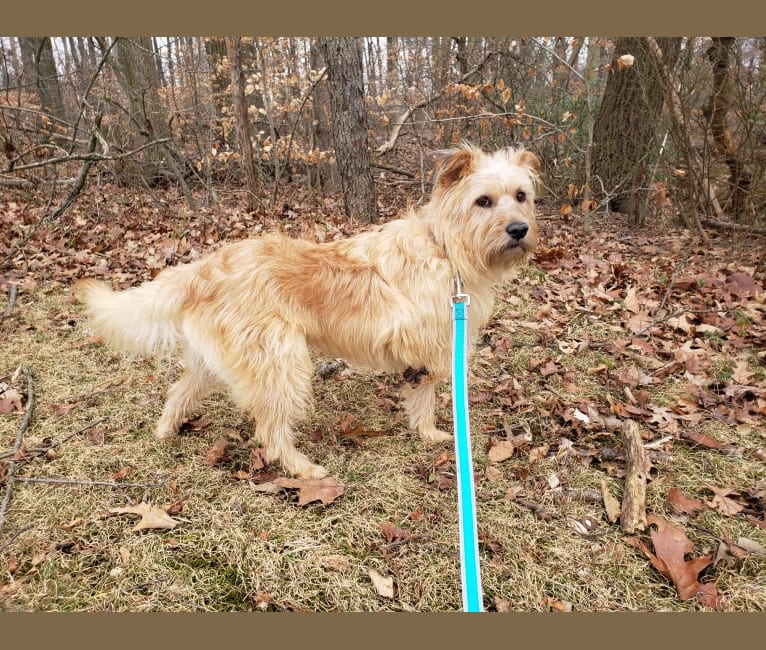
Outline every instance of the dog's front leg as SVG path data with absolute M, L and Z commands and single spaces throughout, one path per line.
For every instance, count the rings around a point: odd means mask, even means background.
M 435 389 L 438 380 L 428 374 L 425 369 L 415 370 L 410 368 L 403 374 L 407 381 L 402 388 L 402 394 L 404 398 L 404 407 L 409 419 L 410 427 L 419 434 L 423 440 L 436 443 L 451 440 L 453 436 L 437 428 L 435 423 L 436 393 Z

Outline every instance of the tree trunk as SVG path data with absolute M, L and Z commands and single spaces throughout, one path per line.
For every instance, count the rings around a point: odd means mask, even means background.
M 593 136 L 592 169 L 610 200 L 610 208 L 629 215 L 635 224 L 642 224 L 646 218 L 645 211 L 649 191 L 647 170 L 657 149 L 656 138 L 665 97 L 664 78 L 651 54 L 646 37 L 624 37 L 616 39 L 615 57 L 619 60 L 622 55 L 634 55 L 634 65 L 624 67 L 616 63 L 607 81 L 601 106 L 594 125 Z M 658 38 L 663 54 L 665 67 L 671 70 L 679 52 L 680 38 Z
M 59 119 L 65 119 L 65 112 L 62 91 L 56 66 L 50 37 L 20 37 L 19 42 L 22 52 L 26 80 L 34 83 L 40 103 L 41 111 Z
M 332 166 L 326 158 L 332 148 L 332 142 L 330 114 L 330 98 L 327 80 L 319 81 L 314 91 L 312 98 L 313 134 L 312 132 L 313 147 L 319 150 L 320 154 L 316 164 L 317 168 L 319 186 L 326 190 L 335 190 Z M 319 71 L 325 64 L 322 55 L 316 42 L 312 42 L 310 52 L 310 66 L 313 72 Z
M 361 218 L 371 223 L 378 221 L 378 213 L 375 189 L 371 171 L 368 141 L 368 128 L 364 97 L 361 43 L 358 38 L 341 37 L 337 38 L 320 38 L 318 42 L 326 63 L 330 93 L 330 106 L 333 136 L 346 213 L 349 218 Z
M 733 103 L 733 81 L 731 71 L 735 39 L 731 37 L 714 37 L 711 47 L 706 51 L 713 68 L 713 91 L 709 105 L 705 107 L 704 112 L 709 121 L 716 152 L 724 158 L 730 172 L 729 185 L 731 189 L 730 211 L 735 221 L 741 221 L 748 211 L 751 178 L 738 152 L 727 125 L 727 119 L 729 110 Z
M 247 198 L 247 209 L 252 212 L 255 208 L 258 186 L 258 182 L 254 158 L 248 115 L 248 106 L 244 88 L 244 77 L 242 67 L 239 37 L 226 37 L 225 42 L 227 54 L 230 63 L 231 73 L 231 85 L 236 133 L 242 160 L 242 166 L 245 174 Z
M 166 143 L 146 149 L 143 165 L 140 172 L 145 182 L 151 185 L 161 184 L 171 177 L 176 179 L 181 186 L 190 209 L 195 209 L 195 204 L 184 177 L 185 162 L 172 144 L 170 126 L 165 105 L 161 102 L 158 90 L 159 82 L 150 37 L 119 38 L 115 45 L 117 77 L 128 97 L 132 133 L 134 129 L 148 142 L 167 139 Z

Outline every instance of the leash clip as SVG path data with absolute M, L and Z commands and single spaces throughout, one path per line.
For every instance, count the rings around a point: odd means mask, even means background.
M 462 303 L 466 306 L 470 305 L 470 295 L 463 292 L 462 287 L 462 283 L 459 274 L 456 274 L 455 279 L 455 292 L 452 296 L 452 303 L 455 304 Z

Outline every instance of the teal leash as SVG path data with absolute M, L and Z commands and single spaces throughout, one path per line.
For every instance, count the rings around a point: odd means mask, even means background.
M 455 293 L 452 298 L 453 310 L 453 346 L 452 389 L 457 472 L 458 508 L 463 611 L 468 612 L 483 612 L 482 593 L 478 546 L 478 535 L 476 519 L 476 503 L 469 426 L 467 380 L 468 338 L 467 324 L 470 296 L 462 292 L 462 285 L 458 275 L 455 279 Z

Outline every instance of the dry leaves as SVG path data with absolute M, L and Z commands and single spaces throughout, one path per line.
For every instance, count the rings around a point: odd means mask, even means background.
M 295 490 L 298 495 L 297 503 L 301 506 L 318 501 L 325 505 L 331 503 L 343 494 L 345 486 L 333 478 L 327 477 L 320 479 L 305 479 L 282 477 L 281 476 L 265 482 L 253 485 L 254 489 L 260 492 L 277 493 L 284 490 L 288 491 Z
M 173 529 L 179 522 L 171 517 L 168 513 L 167 507 L 155 506 L 145 502 L 140 502 L 139 504 L 108 510 L 112 514 L 126 514 L 140 516 L 140 521 L 134 526 L 133 531 L 137 531 L 149 529 Z

